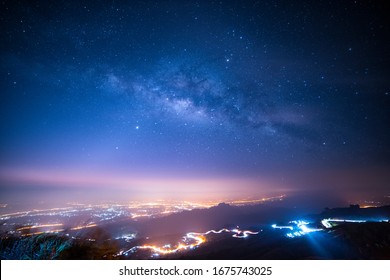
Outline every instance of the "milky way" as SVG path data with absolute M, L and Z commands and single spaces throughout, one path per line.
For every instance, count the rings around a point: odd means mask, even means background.
M 3 189 L 23 185 L 69 185 L 67 178 L 73 178 L 72 186 L 82 185 L 98 176 L 108 189 L 114 188 L 119 177 L 125 182 L 148 180 L 154 183 L 141 183 L 143 191 L 173 191 L 168 183 L 177 180 L 202 180 L 208 182 L 204 187 L 200 183 L 198 191 L 222 193 L 224 187 L 212 187 L 209 182 L 238 181 L 237 186 L 228 187 L 251 195 L 268 190 L 281 194 L 286 190 L 327 190 L 387 195 L 390 152 L 390 107 L 389 56 L 390 42 L 388 36 L 390 26 L 382 2 L 344 1 L 323 1 L 300 3 L 281 1 L 140 1 L 125 2 L 67 1 L 45 2 L 7 1 L 1 4 L 1 110 L 0 175 Z M 128 191 L 137 189 L 137 183 L 131 183 Z M 188 182 L 182 189 L 193 189 Z

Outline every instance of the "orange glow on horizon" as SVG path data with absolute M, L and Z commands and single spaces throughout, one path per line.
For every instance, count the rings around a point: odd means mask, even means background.
M 206 176 L 190 177 L 180 176 L 176 177 L 164 176 L 152 176 L 113 174 L 107 174 L 100 172 L 60 171 L 34 170 L 17 170 L 15 169 L 5 170 L 0 170 L 0 178 L 5 181 L 16 184 L 38 184 L 55 188 L 56 187 L 70 187 L 68 189 L 84 187 L 85 190 L 98 188 L 101 190 L 124 191 L 131 191 L 133 196 L 147 197 L 152 200 L 164 198 L 181 199 L 191 198 L 197 200 L 204 201 L 206 196 L 208 199 L 231 200 L 239 200 L 237 190 L 239 189 L 239 195 L 251 195 L 265 193 L 270 191 L 279 192 L 287 189 L 280 184 L 267 179 L 240 177 L 214 177 Z

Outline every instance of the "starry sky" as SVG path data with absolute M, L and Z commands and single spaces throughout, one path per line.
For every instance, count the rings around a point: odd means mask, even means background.
M 1 1 L 0 73 L 1 97 L 0 179 L 2 190 L 30 185 L 66 188 L 85 187 L 103 191 L 119 188 L 131 195 L 138 193 L 159 197 L 163 194 L 206 197 L 245 196 L 294 191 L 318 190 L 340 194 L 349 200 L 364 195 L 389 195 L 390 167 L 390 23 L 384 1 L 79 1 Z

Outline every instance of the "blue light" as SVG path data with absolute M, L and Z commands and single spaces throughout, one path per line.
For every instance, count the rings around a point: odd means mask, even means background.
M 308 226 L 310 223 L 306 221 L 300 220 L 293 220 L 295 221 L 291 221 L 287 224 L 291 224 L 293 225 L 283 226 L 279 226 L 275 224 L 274 223 L 271 227 L 274 229 L 287 229 L 291 231 L 293 232 L 291 232 L 286 234 L 286 237 L 291 238 L 304 236 L 304 235 L 312 233 L 313 232 L 320 231 L 323 229 L 311 228 Z

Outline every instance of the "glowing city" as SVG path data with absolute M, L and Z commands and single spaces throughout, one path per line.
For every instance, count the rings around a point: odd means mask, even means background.
M 323 233 L 322 237 L 331 234 L 332 230 L 344 224 L 389 223 L 389 219 L 376 217 L 362 219 L 338 218 L 339 213 L 333 217 L 304 219 L 304 218 L 287 221 L 281 224 L 264 222 L 263 214 L 253 220 L 251 229 L 245 228 L 248 223 L 242 220 L 241 216 L 235 217 L 227 213 L 246 213 L 252 209 L 271 209 L 279 205 L 283 205 L 288 198 L 286 195 L 251 199 L 232 200 L 230 204 L 213 202 L 177 202 L 173 201 L 137 202 L 126 204 L 115 204 L 85 205 L 78 202 L 63 208 L 41 209 L 4 214 L 0 215 L 2 237 L 19 239 L 43 236 L 55 236 L 79 242 L 87 242 L 92 245 L 104 242 L 114 242 L 116 246 L 110 257 L 115 259 L 130 258 L 160 258 L 182 256 L 201 249 L 212 247 L 213 243 L 231 239 L 260 241 L 264 239 L 283 237 L 287 239 L 303 238 L 310 236 L 317 238 L 315 233 Z M 243 223 L 244 227 L 238 224 L 218 229 L 209 229 L 203 232 L 193 231 L 183 233 L 179 225 L 186 221 L 187 226 L 194 228 L 199 227 L 191 225 L 191 221 L 196 223 L 196 219 L 187 219 L 185 215 L 209 215 L 209 211 L 218 215 L 226 212 L 226 221 Z M 350 211 L 369 211 L 382 208 L 358 208 L 354 206 Z M 171 228 L 165 224 L 173 223 L 177 228 Z M 148 223 L 152 226 L 148 230 L 143 229 Z M 102 230 L 108 232 L 102 235 L 97 232 Z M 322 215 L 332 215 L 325 211 Z M 169 222 L 174 215 L 178 216 Z M 181 233 L 181 238 L 175 238 Z

